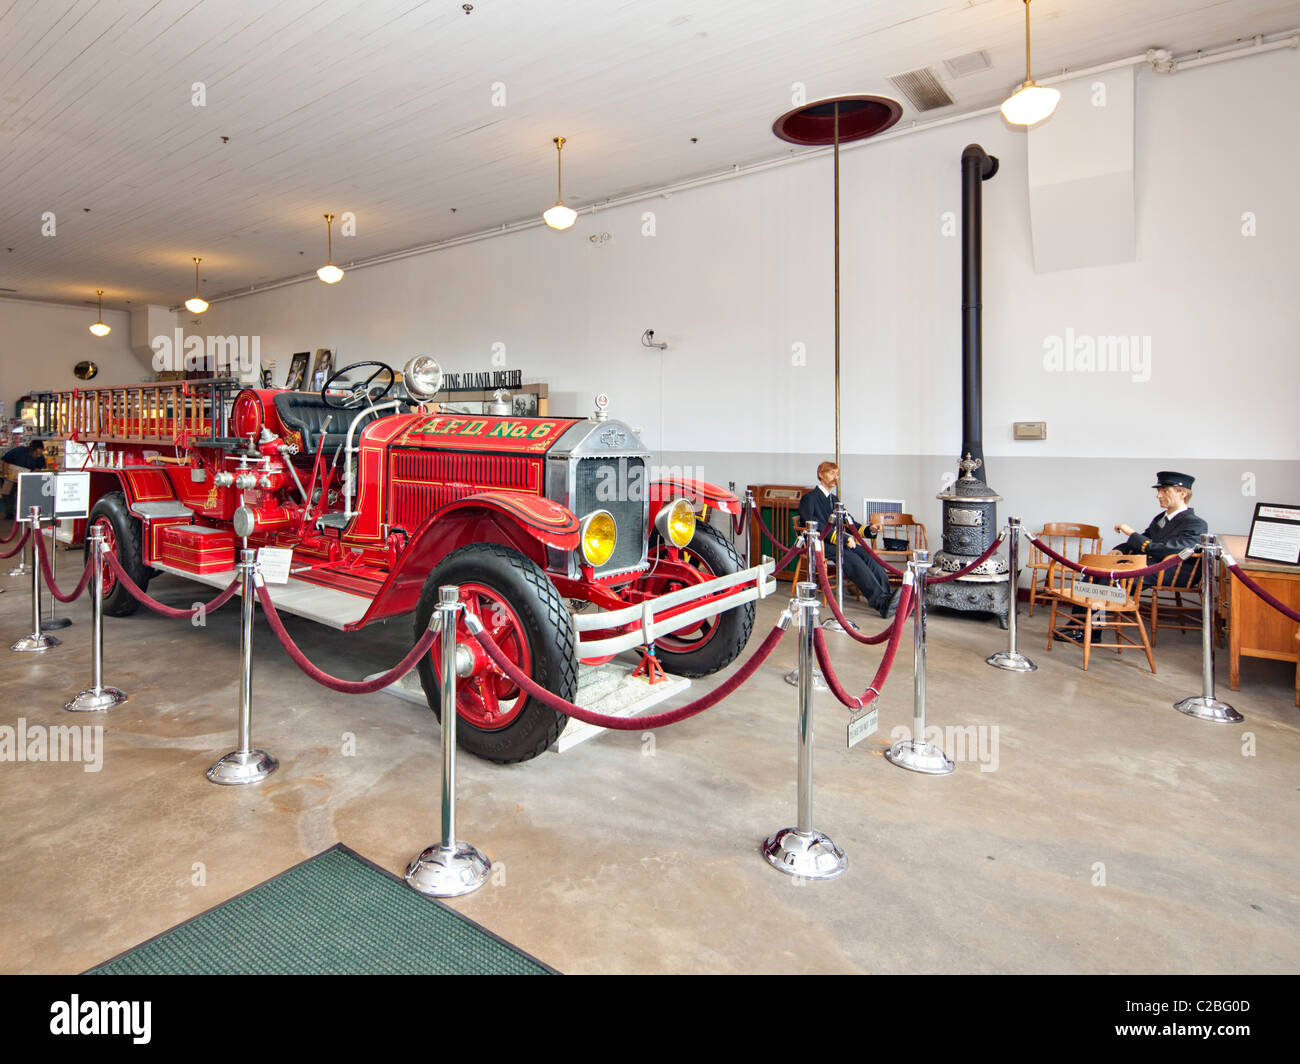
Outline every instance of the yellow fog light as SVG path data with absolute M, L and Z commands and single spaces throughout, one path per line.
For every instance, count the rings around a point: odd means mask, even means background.
M 582 553 L 587 562 L 594 567 L 599 567 L 608 562 L 614 551 L 617 540 L 617 527 L 614 519 L 608 511 L 598 510 L 586 516 L 582 522 L 580 532 Z
M 656 517 L 656 528 L 661 538 L 677 547 L 685 547 L 692 540 L 695 530 L 696 518 L 690 503 L 685 499 L 677 499 L 661 509 Z

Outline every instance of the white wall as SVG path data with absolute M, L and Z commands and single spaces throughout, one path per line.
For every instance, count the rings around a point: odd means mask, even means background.
M 1136 127 L 1137 262 L 1037 275 L 1034 269 L 1027 208 L 1026 137 L 992 115 L 846 151 L 843 157 L 844 454 L 850 500 L 874 484 L 898 484 L 931 522 L 938 519 L 936 471 L 952 467 L 960 441 L 960 237 L 942 234 L 943 214 L 960 212 L 959 155 L 974 140 L 1001 159 L 1001 173 L 984 186 L 984 431 L 991 480 L 1029 523 L 1046 518 L 1144 523 L 1155 509 L 1150 476 L 1157 468 L 1187 468 L 1201 476 L 1196 504 L 1225 530 L 1240 531 L 1254 501 L 1239 488 L 1244 474 L 1264 470 L 1258 492 L 1300 501 L 1300 439 L 1294 417 L 1300 388 L 1300 228 L 1294 183 L 1300 162 L 1293 107 L 1300 94 L 1300 53 L 1285 51 L 1168 76 L 1138 73 Z M 451 371 L 487 370 L 494 342 L 507 345 L 507 366 L 552 384 L 554 413 L 586 413 L 599 390 L 667 461 L 708 454 L 714 479 L 777 481 L 796 458 L 798 470 L 833 448 L 830 161 L 818 159 L 580 218 L 567 234 L 538 229 L 349 273 L 337 287 L 308 282 L 213 305 L 203 323 L 209 332 L 260 334 L 263 361 L 276 358 L 281 381 L 293 351 L 333 348 L 337 363 L 432 353 Z M 1045 341 L 1076 334 L 1149 337 L 1153 367 L 1146 383 L 1125 374 L 1047 372 Z M 1046 442 L 1013 443 L 1013 420 L 1047 420 Z M 671 346 L 661 355 L 638 344 L 647 326 Z M 1242 214 L 1254 211 L 1258 235 L 1242 236 Z M 655 215 L 655 236 L 641 235 L 645 211 Z M 795 343 L 806 345 L 807 365 L 792 364 Z M 597 247 L 587 237 L 604 231 L 611 239 Z
M 103 320 L 112 329 L 108 337 L 96 337 L 88 331 L 97 316 L 96 307 L 72 307 L 15 300 L 0 300 L 0 398 L 6 405 L 6 413 L 12 413 L 14 401 L 31 390 L 59 390 L 152 379 L 151 372 L 131 353 L 129 315 L 125 312 L 105 310 Z M 90 383 L 77 380 L 72 369 L 81 360 L 96 361 L 101 371 Z

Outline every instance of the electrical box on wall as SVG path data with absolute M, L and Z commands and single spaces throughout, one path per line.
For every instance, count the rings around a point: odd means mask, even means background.
M 1046 440 L 1046 421 L 1018 421 L 1013 424 L 1013 439 L 1018 440 Z

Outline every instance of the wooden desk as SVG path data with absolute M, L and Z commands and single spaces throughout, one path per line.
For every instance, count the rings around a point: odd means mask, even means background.
M 1224 565 L 1221 569 L 1220 596 L 1226 595 L 1230 654 L 1230 684 L 1232 691 L 1239 688 L 1241 656 L 1297 662 L 1300 643 L 1300 625 L 1279 613 L 1234 579 Z M 1253 560 L 1245 558 L 1247 536 L 1223 535 L 1219 540 L 1249 575 L 1266 590 L 1293 609 L 1300 610 L 1300 567 Z M 1300 674 L 1298 674 L 1296 704 L 1300 706 Z

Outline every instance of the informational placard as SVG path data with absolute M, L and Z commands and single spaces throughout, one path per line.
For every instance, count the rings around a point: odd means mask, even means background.
M 1072 588 L 1074 596 L 1120 604 L 1124 604 L 1127 600 L 1127 593 L 1124 588 L 1084 581 L 1076 581 Z
M 54 474 L 54 516 L 61 518 L 87 518 L 90 504 L 90 474 L 86 472 L 60 472 Z
M 39 518 L 43 520 L 52 519 L 54 511 L 55 474 L 47 472 L 24 472 L 19 475 L 15 517 L 20 522 L 27 523 L 33 506 L 39 510 Z
M 1250 559 L 1295 565 L 1300 564 L 1300 506 L 1262 503 L 1258 503 L 1255 508 L 1249 536 L 1246 557 Z
M 262 547 L 257 550 L 256 563 L 258 570 L 266 583 L 283 584 L 287 583 L 290 573 L 293 551 L 289 548 L 278 548 Z
M 850 717 L 847 727 L 847 747 L 851 748 L 868 736 L 876 732 L 878 727 L 878 709 L 873 705 L 871 708 Z

